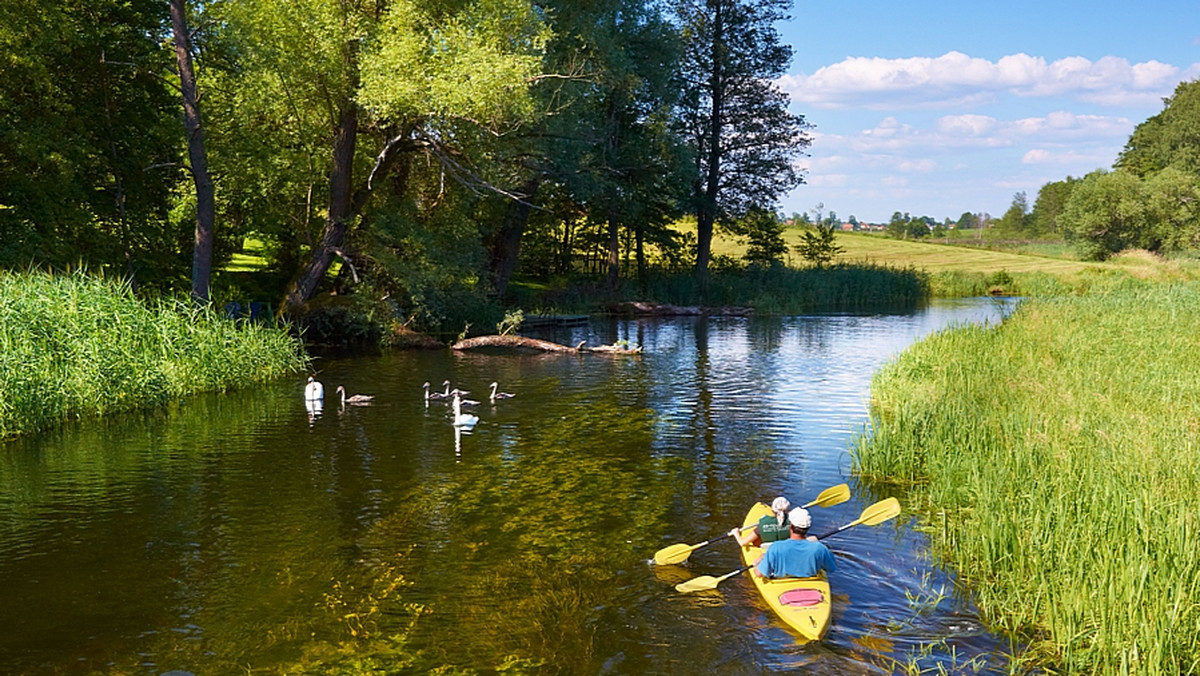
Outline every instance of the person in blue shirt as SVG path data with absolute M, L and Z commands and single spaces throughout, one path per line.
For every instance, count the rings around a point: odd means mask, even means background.
M 810 577 L 818 575 L 822 571 L 833 573 L 836 567 L 834 556 L 826 546 L 817 541 L 817 537 L 806 535 L 811 523 L 811 517 L 805 508 L 795 508 L 789 513 L 790 533 L 789 539 L 777 542 L 768 548 L 763 556 L 751 570 L 755 576 L 770 578 L 795 577 Z

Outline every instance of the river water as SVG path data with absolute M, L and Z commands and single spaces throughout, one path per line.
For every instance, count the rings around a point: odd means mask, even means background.
M 1012 645 L 982 628 L 975 607 L 928 557 L 926 539 L 907 514 L 877 527 L 858 526 L 826 540 L 838 557 L 833 626 L 824 642 L 804 644 L 769 612 L 746 577 L 733 577 L 711 592 L 679 594 L 673 585 L 697 575 L 719 575 L 739 567 L 738 553 L 728 538 L 696 551 L 685 565 L 655 567 L 648 562 L 657 549 L 676 542 L 698 543 L 738 525 L 750 504 L 782 494 L 801 504 L 838 482 L 850 482 L 854 497 L 840 506 L 812 510 L 817 534 L 854 520 L 866 506 L 883 497 L 854 479 L 848 447 L 867 422 L 870 378 L 881 364 L 929 332 L 960 323 L 997 322 L 1013 307 L 1011 301 L 984 298 L 941 302 L 908 314 L 602 321 L 541 335 L 565 344 L 629 342 L 643 347 L 642 356 L 418 352 L 317 360 L 327 397 L 320 412 L 305 409 L 302 377 L 237 392 L 193 397 L 164 409 L 72 424 L 0 447 L 0 672 L 10 674 L 195 674 L 488 672 L 587 674 L 762 674 L 1008 673 Z M 479 422 L 465 433 L 452 426 L 445 404 L 424 402 L 421 385 L 446 381 L 471 392 Z M 340 408 L 333 389 L 376 395 L 372 406 Z M 487 385 L 494 380 L 515 397 L 490 403 Z

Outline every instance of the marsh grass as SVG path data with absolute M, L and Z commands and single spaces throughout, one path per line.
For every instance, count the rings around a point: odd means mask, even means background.
M 162 402 L 196 392 L 229 389 L 303 370 L 307 362 L 298 341 L 279 329 L 225 320 L 209 309 L 166 301 L 148 305 L 134 298 L 125 286 L 79 273 L 63 276 L 38 273 L 0 275 L 0 438 L 31 432 L 67 419 L 101 415 Z
M 856 469 L 867 476 L 911 484 L 910 504 L 921 505 L 937 556 L 958 570 L 993 626 L 1019 634 L 1047 667 L 1065 673 L 1136 674 L 1200 674 L 1200 467 L 1196 455 L 1200 448 L 1200 284 L 1143 284 L 1127 277 L 1091 288 L 1089 294 L 1030 300 L 999 327 L 963 327 L 939 333 L 912 347 L 874 377 L 872 433 L 859 438 L 854 454 Z
M 828 312 L 894 311 L 914 308 L 929 298 L 929 280 L 926 274 L 911 268 L 907 269 L 868 264 L 837 264 L 823 268 L 791 268 L 783 266 L 718 269 L 710 272 L 708 293 L 698 290 L 693 271 L 653 272 L 648 281 L 626 280 L 617 291 L 606 290 L 600 280 L 578 279 L 560 288 L 529 289 L 523 299 L 530 307 L 550 307 L 559 312 L 601 312 L 613 301 L 638 300 L 674 305 L 718 307 L 725 306 L 750 307 L 760 314 L 775 315 Z

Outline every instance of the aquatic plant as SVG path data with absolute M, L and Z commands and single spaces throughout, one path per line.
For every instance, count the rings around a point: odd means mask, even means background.
M 161 301 L 148 304 L 136 299 L 126 286 L 81 273 L 65 275 L 0 273 L 0 438 L 31 432 L 67 419 L 106 414 L 162 402 L 196 392 L 229 389 L 303 370 L 308 362 L 297 340 L 276 328 L 224 319 L 208 307 L 184 302 Z
M 1048 667 L 1067 673 L 1185 674 L 1200 671 L 1200 607 L 1192 601 L 1200 590 L 1200 540 L 1196 539 L 1200 501 L 1200 464 L 1194 462 L 1200 425 L 1200 371 L 1194 367 L 1200 344 L 1200 284 L 1142 284 L 1127 278 L 1083 295 L 1030 300 L 999 327 L 963 327 L 939 333 L 914 346 L 877 374 L 873 382 L 872 430 L 859 438 L 853 455 L 857 471 L 871 478 L 910 484 L 909 505 L 922 506 L 937 556 L 957 569 L 994 627 L 1019 634 Z

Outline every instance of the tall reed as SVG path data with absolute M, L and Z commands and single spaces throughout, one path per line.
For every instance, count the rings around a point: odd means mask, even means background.
M 691 271 L 656 276 L 640 294 L 655 301 L 681 305 L 748 306 L 763 314 L 792 314 L 812 312 L 835 312 L 899 310 L 915 307 L 930 297 L 928 275 L 912 268 L 897 268 L 866 263 L 832 265 L 822 268 L 809 267 L 800 269 L 781 266 L 711 271 L 707 293 L 703 298 Z
M 859 438 L 854 453 L 855 469 L 868 476 L 911 483 L 912 501 L 921 506 L 938 557 L 961 572 L 991 624 L 1026 637 L 1036 658 L 1055 671 L 1084 674 L 1200 674 L 1200 442 L 1200 284 L 1155 285 L 1124 280 L 1086 295 L 1029 300 L 999 327 L 967 327 L 944 331 L 912 347 L 876 375 L 872 389 L 873 430 Z
M 281 330 L 222 319 L 209 309 L 163 301 L 149 306 L 133 297 L 125 286 L 79 273 L 65 276 L 38 273 L 16 274 L 0 273 L 0 439 L 34 431 L 66 419 L 97 415 L 153 404 L 191 393 L 232 388 L 303 370 L 307 362 L 299 342 Z

